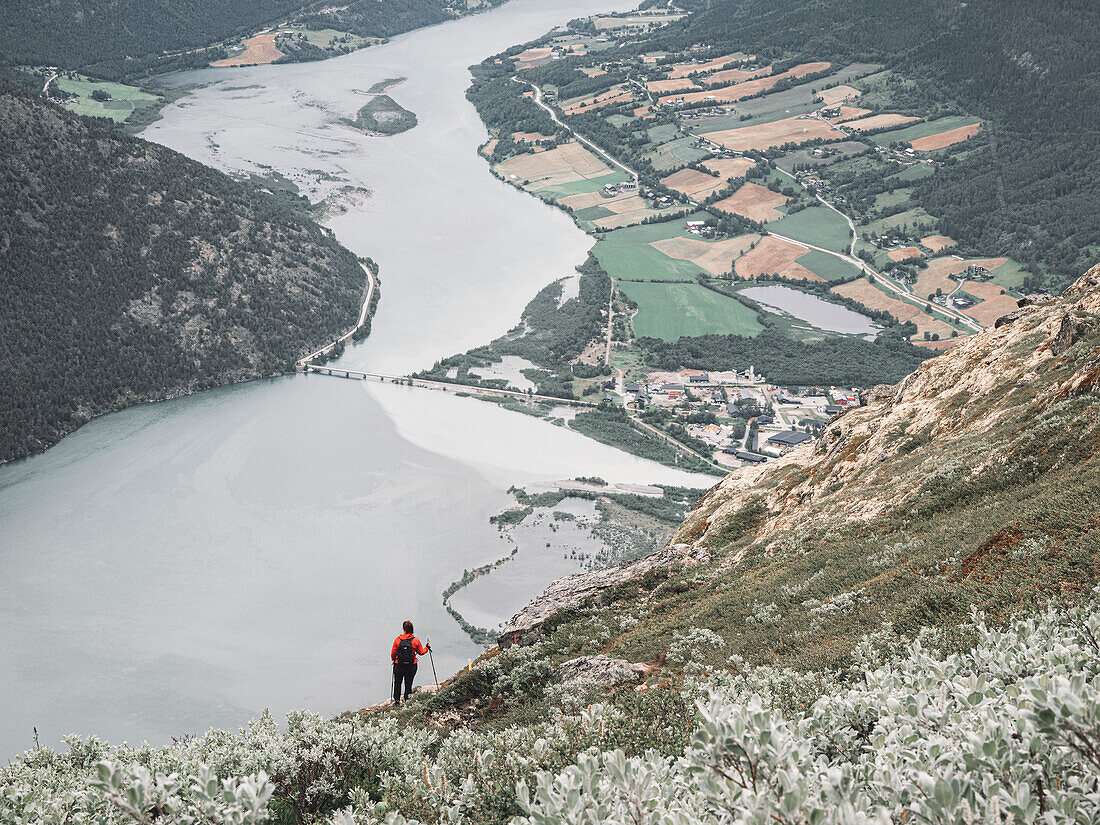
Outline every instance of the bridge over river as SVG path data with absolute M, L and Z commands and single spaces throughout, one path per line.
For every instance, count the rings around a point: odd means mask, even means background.
M 591 408 L 598 406 L 595 402 L 541 395 L 515 390 L 509 390 L 446 382 L 379 373 L 361 371 L 332 366 L 306 364 L 302 367 L 304 371 L 353 380 L 375 380 L 400 384 L 428 389 L 468 393 L 472 395 L 500 397 L 529 401 L 540 401 L 569 406 Z

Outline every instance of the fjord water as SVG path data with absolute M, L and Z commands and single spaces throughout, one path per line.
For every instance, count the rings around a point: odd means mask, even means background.
M 238 725 L 267 706 L 277 713 L 302 706 L 326 715 L 383 700 L 388 692 L 388 646 L 404 617 L 433 642 L 441 676 L 461 666 L 478 651 L 441 607 L 440 592 L 467 569 L 510 552 L 487 517 L 513 503 L 507 487 L 589 474 L 613 480 L 703 485 L 709 481 L 627 455 L 545 422 L 451 394 L 317 376 L 295 376 L 231 387 L 99 418 L 42 455 L 0 469 L 0 691 L 0 759 L 31 745 L 34 725 L 44 745 L 71 731 L 138 743 Z M 563 214 L 495 180 L 475 151 L 486 132 L 464 96 L 470 64 L 576 16 L 632 5 L 626 0 L 513 1 L 492 12 L 404 35 L 391 43 L 328 62 L 189 74 L 180 81 L 208 83 L 170 108 L 145 136 L 227 170 L 279 171 L 319 195 L 346 190 L 348 211 L 328 222 L 344 244 L 381 264 L 382 300 L 370 340 L 348 350 L 341 364 L 404 373 L 497 336 L 515 323 L 524 304 L 544 284 L 571 273 L 591 243 Z M 368 138 L 334 122 L 355 113 L 373 83 L 400 75 L 409 79 L 389 93 L 420 118 L 415 130 L 389 138 Z M 532 575 L 511 585 L 539 590 L 537 563 Z

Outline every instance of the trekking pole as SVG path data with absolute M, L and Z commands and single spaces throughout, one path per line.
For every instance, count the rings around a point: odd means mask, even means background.
M 434 663 L 434 658 L 430 647 L 429 645 L 428 651 L 429 657 L 432 667 L 434 684 L 438 686 L 439 683 Z M 428 643 L 430 646 L 430 639 Z

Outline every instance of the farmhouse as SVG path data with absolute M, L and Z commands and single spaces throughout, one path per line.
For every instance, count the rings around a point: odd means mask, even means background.
M 776 434 L 767 439 L 766 444 L 772 447 L 778 448 L 785 452 L 807 441 L 812 440 L 812 436 L 804 432 L 792 431 L 785 431 Z
M 760 454 L 742 450 L 736 450 L 733 453 L 736 458 L 751 464 L 760 464 L 768 461 L 768 457 Z

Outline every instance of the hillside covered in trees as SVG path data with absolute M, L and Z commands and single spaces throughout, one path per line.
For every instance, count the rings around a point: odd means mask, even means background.
M 302 355 L 355 323 L 366 280 L 359 260 L 304 214 L 251 185 L 241 183 L 172 151 L 70 114 L 0 79 L 0 278 L 5 286 L 0 322 L 0 462 L 42 450 L 95 415 L 142 400 L 169 397 L 206 387 L 284 372 Z
M 498 4 L 501 0 L 467 3 L 454 0 L 354 0 L 343 5 L 305 0 L 241 0 L 234 2 L 203 0 L 59 0 L 47 4 L 30 0 L 6 0 L 0 7 L 0 68 L 27 65 L 48 65 L 80 70 L 93 76 L 111 80 L 131 80 L 154 74 L 202 66 L 227 55 L 223 48 L 204 48 L 276 23 L 292 20 L 316 28 L 333 28 L 366 37 L 388 37 L 419 27 L 438 23 L 463 13 Z

